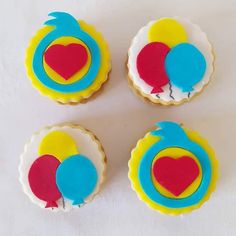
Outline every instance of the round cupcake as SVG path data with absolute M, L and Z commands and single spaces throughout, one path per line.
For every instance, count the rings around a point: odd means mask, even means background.
M 26 52 L 26 67 L 28 76 L 34 86 L 41 94 L 45 95 L 58 102 L 65 104 L 75 104 L 87 99 L 93 94 L 100 89 L 103 83 L 108 79 L 108 75 L 111 68 L 109 51 L 106 43 L 101 34 L 96 31 L 94 27 L 81 20 L 77 21 L 74 17 L 64 12 L 54 12 L 49 14 L 49 16 L 55 17 L 45 22 L 45 26 L 37 32 L 30 42 L 29 46 Z
M 212 46 L 209 42 L 205 33 L 197 25 L 192 23 L 188 20 L 177 17 L 171 18 L 162 18 L 156 21 L 152 21 L 142 28 L 139 31 L 133 40 L 128 52 L 128 77 L 131 88 L 140 96 L 147 99 L 152 102 L 167 105 L 177 105 L 189 100 L 197 94 L 201 92 L 205 86 L 209 82 L 214 69 L 213 67 L 214 59 Z
M 78 125 L 57 125 L 59 126 L 48 127 L 33 135 L 31 139 L 25 146 L 21 159 L 19 168 L 20 176 L 20 181 L 23 187 L 24 192 L 28 195 L 32 202 L 43 208 L 50 209 L 56 211 L 61 210 L 68 211 L 74 208 L 80 207 L 92 200 L 95 195 L 99 192 L 101 185 L 104 180 L 104 175 L 106 164 L 106 157 L 102 146 L 98 139 L 89 131 Z
M 173 122 L 164 121 L 157 123 L 158 128 L 155 130 L 146 134 L 145 137 L 139 140 L 136 146 L 132 151 L 129 163 L 129 177 L 133 189 L 137 194 L 139 198 L 143 201 L 151 208 L 165 214 L 177 215 L 190 212 L 194 209 L 199 208 L 204 202 L 208 200 L 215 187 L 217 176 L 218 167 L 214 152 L 208 144 L 206 140 L 202 139 L 199 134 L 180 125 Z

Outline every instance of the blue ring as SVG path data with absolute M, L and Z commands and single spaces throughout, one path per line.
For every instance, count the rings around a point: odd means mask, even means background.
M 207 154 L 204 149 L 197 144 L 189 140 L 185 145 L 173 144 L 174 145 L 161 144 L 161 141 L 156 143 L 150 147 L 144 155 L 141 161 L 138 172 L 139 180 L 144 191 L 151 200 L 163 206 L 170 208 L 182 208 L 194 205 L 196 204 L 203 198 L 207 191 L 210 183 L 212 174 L 212 170 L 211 163 Z M 200 163 L 202 170 L 202 180 L 197 190 L 193 194 L 186 198 L 180 199 L 174 199 L 168 198 L 159 193 L 153 184 L 150 170 L 152 169 L 152 164 L 153 160 L 158 153 L 164 149 L 174 147 L 175 147 L 184 149 L 193 153 L 198 159 Z
M 69 93 L 78 92 L 83 90 L 90 86 L 94 81 L 98 73 L 100 67 L 101 61 L 101 55 L 100 50 L 95 40 L 89 35 L 85 31 L 79 30 L 73 33 L 68 34 L 57 30 L 53 30 L 55 31 L 50 32 L 46 37 L 41 40 L 36 49 L 34 54 L 33 61 L 33 69 L 35 74 L 41 83 L 47 87 L 56 91 L 63 93 Z M 57 83 L 50 78 L 45 71 L 43 65 L 43 56 L 46 49 L 50 44 L 52 42 L 56 39 L 61 37 L 65 37 L 67 36 L 74 37 L 79 39 L 83 41 L 88 47 L 91 54 L 91 60 L 92 62 L 88 72 L 83 78 L 79 80 L 74 83 L 65 85 Z

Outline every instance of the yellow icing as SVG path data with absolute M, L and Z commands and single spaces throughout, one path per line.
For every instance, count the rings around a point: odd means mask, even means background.
M 66 80 L 52 69 L 51 67 L 47 65 L 44 58 L 43 57 L 43 62 L 44 68 L 48 76 L 53 80 L 58 83 L 63 84 L 71 84 L 81 79 L 87 72 L 90 66 L 91 62 L 91 55 L 89 50 L 85 43 L 78 39 L 73 37 L 61 37 L 52 42 L 48 47 L 48 48 L 53 45 L 58 44 L 62 45 L 66 45 L 74 43 L 79 44 L 84 46 L 87 52 L 88 58 L 86 64 L 75 74 L 67 80 Z
M 183 26 L 177 21 L 173 19 L 169 18 L 162 18 L 154 23 L 150 28 L 148 34 L 148 41 L 151 42 L 161 42 L 165 44 L 171 48 L 177 45 L 177 44 L 187 42 L 187 34 Z
M 190 152 L 186 150 L 179 148 L 168 148 L 158 153 L 156 157 L 154 158 L 153 163 L 154 164 L 156 160 L 164 156 L 169 156 L 176 159 L 182 156 L 186 156 L 190 157 L 195 161 L 199 168 L 200 172 L 198 176 L 190 186 L 188 186 L 188 188 L 178 196 L 173 195 L 173 194 L 159 184 L 156 180 L 152 171 L 152 180 L 155 187 L 161 194 L 169 198 L 174 198 L 179 199 L 184 198 L 189 196 L 195 192 L 199 186 L 201 182 L 202 177 L 202 173 L 201 166 L 197 158 Z
M 38 79 L 35 75 L 32 67 L 32 63 L 35 50 L 40 41 L 51 31 L 55 28 L 51 26 L 46 26 L 39 30 L 36 34 L 31 41 L 26 53 L 26 60 L 25 62 L 28 76 L 32 82 L 33 85 L 44 95 L 48 96 L 52 99 L 63 103 L 72 102 L 78 102 L 83 99 L 91 96 L 94 92 L 98 90 L 101 86 L 107 79 L 107 75 L 110 70 L 111 65 L 110 64 L 110 57 L 107 45 L 104 40 L 101 34 L 95 31 L 94 27 L 88 24 L 83 21 L 78 21 L 82 30 L 86 32 L 96 41 L 99 46 L 101 55 L 101 64 L 100 69 L 96 78 L 93 84 L 84 90 L 79 92 L 71 93 L 61 93 L 53 90 L 43 85 Z
M 210 195 L 215 188 L 217 178 L 217 174 L 218 164 L 213 150 L 208 144 L 206 140 L 202 139 L 198 134 L 199 133 L 186 129 L 184 129 L 186 133 L 190 140 L 199 144 L 207 153 L 209 157 L 212 167 L 212 177 L 211 182 L 205 195 L 196 205 L 191 206 L 183 208 L 170 208 L 160 205 L 152 200 L 145 194 L 139 181 L 138 172 L 141 160 L 144 154 L 148 148 L 161 139 L 156 136 L 154 136 L 149 133 L 143 138 L 138 141 L 137 146 L 132 150 L 131 157 L 128 164 L 129 166 L 129 173 L 128 175 L 132 185 L 132 187 L 136 192 L 141 200 L 145 202 L 149 207 L 162 213 L 167 214 L 177 215 L 190 212 L 194 209 L 199 208 L 203 203 L 209 199 Z
M 73 155 L 78 154 L 78 152 L 76 144 L 74 140 L 71 136 L 64 132 L 60 131 L 52 131 L 43 138 L 39 146 L 39 150 L 38 151 L 40 156 L 43 155 L 48 154 L 52 155 L 62 162 L 64 160 L 69 157 Z

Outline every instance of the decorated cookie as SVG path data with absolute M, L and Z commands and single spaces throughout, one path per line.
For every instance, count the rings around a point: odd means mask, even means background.
M 26 65 L 27 73 L 34 87 L 43 94 L 60 103 L 78 103 L 85 99 L 89 98 L 92 94 L 99 90 L 104 82 L 108 79 L 108 74 L 111 68 L 110 61 L 110 57 L 107 45 L 101 34 L 97 32 L 93 26 L 89 25 L 83 21 L 77 20 L 72 16 L 64 12 L 55 12 L 48 14 L 53 18 L 45 22 L 43 28 L 38 31 L 32 39 L 26 52 Z
M 43 208 L 51 209 L 55 211 L 60 210 L 67 211 L 71 209 L 80 207 L 92 200 L 99 190 L 104 179 L 104 173 L 106 165 L 106 160 L 104 151 L 98 139 L 89 131 L 80 126 L 72 125 L 63 125 L 61 126 L 55 126 L 46 128 L 35 134 L 25 146 L 24 152 L 21 156 L 21 160 L 19 169 L 20 173 L 20 181 L 23 186 L 24 192 L 28 195 L 32 202 Z
M 143 201 L 151 208 L 165 214 L 177 215 L 190 212 L 194 209 L 199 208 L 204 202 L 208 200 L 215 187 L 217 176 L 217 161 L 213 150 L 208 144 L 206 140 L 202 139 L 199 134 L 176 123 L 164 121 L 157 123 L 157 129 L 145 135 L 145 137 L 139 140 L 136 146 L 132 151 L 129 163 L 129 178 L 131 182 L 133 190 L 137 193 L 138 197 Z
M 162 18 L 156 21 L 152 21 L 142 28 L 139 31 L 133 40 L 128 52 L 128 78 L 131 86 L 137 94 L 145 98 L 154 103 L 159 103 L 165 105 L 175 104 L 175 105 L 183 103 L 185 101 L 189 101 L 192 97 L 201 92 L 204 87 L 210 80 L 213 70 L 214 59 L 212 46 L 209 42 L 205 33 L 196 25 L 185 19 L 175 17 L 173 18 Z

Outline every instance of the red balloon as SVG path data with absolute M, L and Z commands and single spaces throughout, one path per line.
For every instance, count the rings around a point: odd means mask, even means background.
M 165 67 L 165 59 L 170 49 L 168 46 L 163 43 L 157 42 L 153 42 L 148 44 L 139 52 L 139 53 L 137 57 L 137 63 L 136 61 L 137 69 L 139 74 L 141 79 L 142 79 L 149 85 L 153 88 L 151 92 L 152 93 L 159 93 L 163 92 L 163 91 L 162 87 L 169 83 L 169 79 L 166 72 Z
M 47 202 L 45 208 L 54 207 L 58 207 L 56 201 L 61 198 L 61 193 L 60 193 L 56 184 L 56 171 L 59 165 L 60 165 L 60 161 L 58 159 L 51 155 L 44 155 L 36 159 L 30 168 L 28 175 L 28 179 L 30 187 L 35 196 L 44 201 Z

